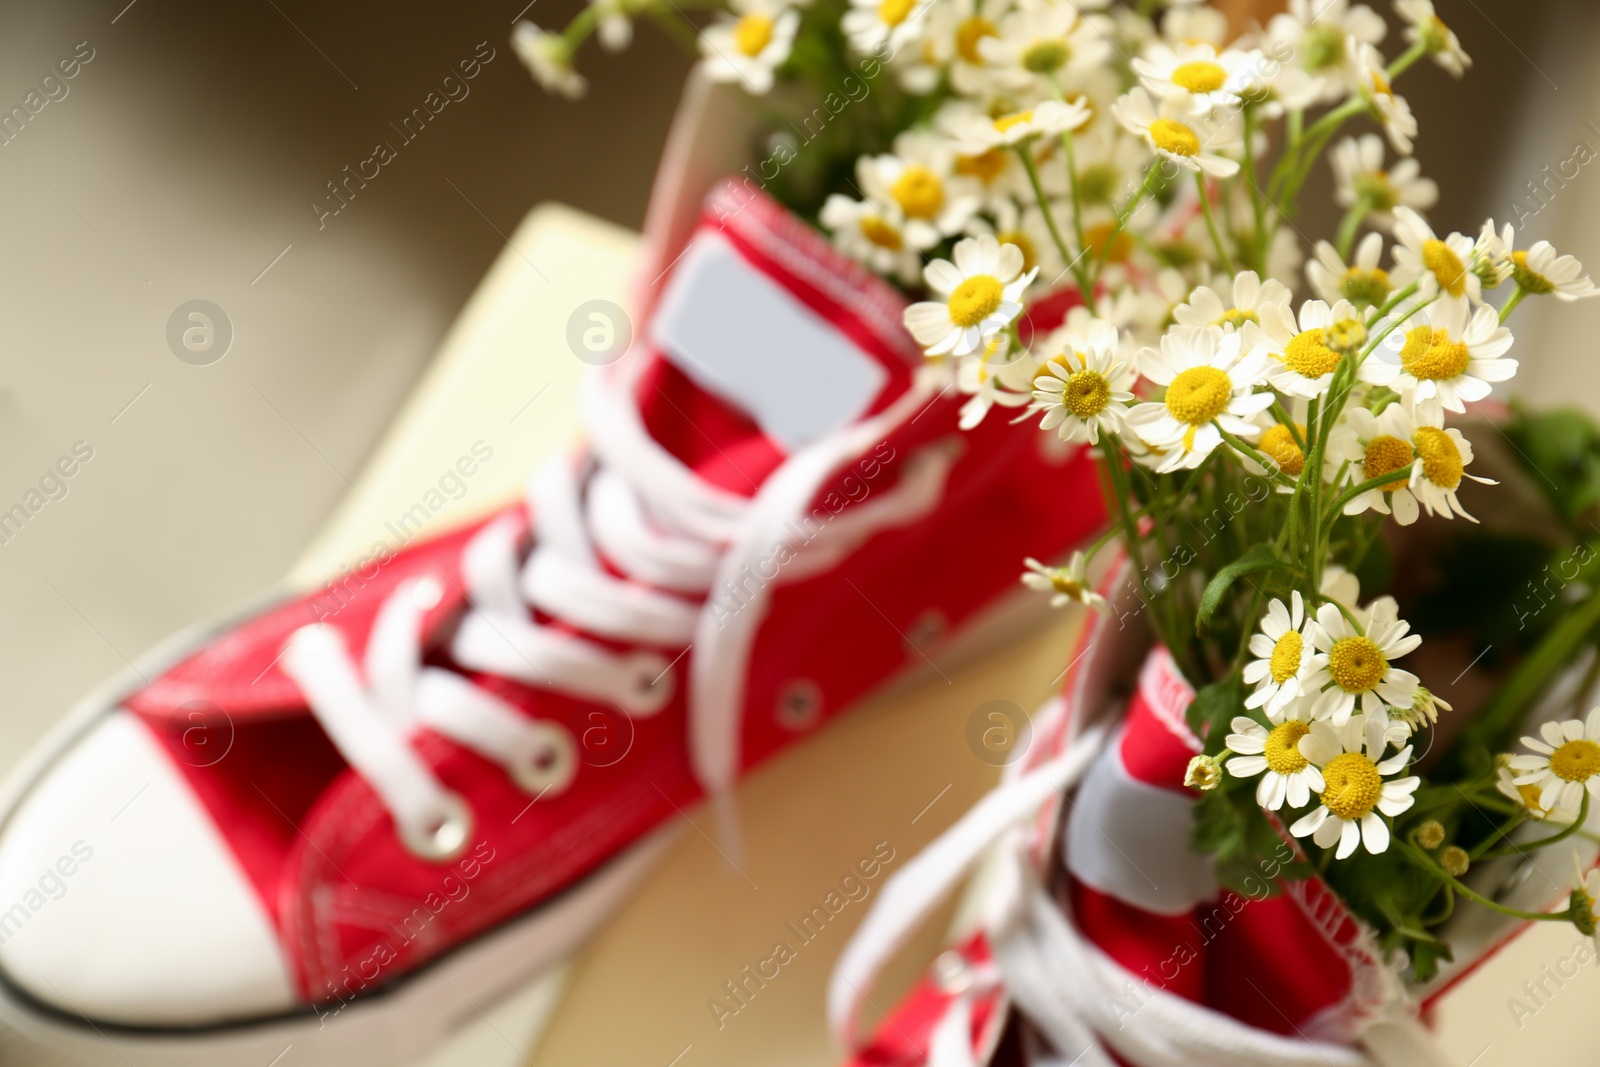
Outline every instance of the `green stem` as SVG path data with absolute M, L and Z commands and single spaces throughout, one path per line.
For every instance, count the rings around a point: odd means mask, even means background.
M 1516 283 L 1514 291 L 1499 313 L 1499 320 L 1501 324 L 1505 323 L 1512 313 L 1528 293 L 1520 283 Z
M 1336 248 L 1341 260 L 1347 261 L 1361 222 L 1369 210 L 1366 198 L 1358 198 L 1357 202 L 1345 214 L 1338 229 L 1336 239 Z
M 1030 150 L 1025 142 L 1016 145 L 1015 150 L 1021 161 L 1031 184 L 1051 237 L 1063 261 L 1075 267 L 1078 265 L 1062 238 L 1049 205 L 1048 199 L 1041 182 Z M 1080 277 L 1080 288 L 1084 294 L 1085 304 L 1089 303 L 1087 290 L 1083 286 Z
M 1278 422 L 1287 428 L 1296 444 L 1304 454 L 1306 447 L 1306 441 L 1299 425 L 1295 422 L 1279 400 L 1275 398 L 1271 409 Z
M 1217 425 L 1217 429 L 1224 442 L 1242 455 L 1253 460 L 1265 470 L 1268 477 L 1276 478 L 1286 485 L 1291 485 L 1295 483 L 1285 475 L 1277 463 L 1246 442 Z
M 1427 36 L 1423 35 L 1389 65 L 1386 72 L 1387 79 L 1392 82 L 1397 79 L 1424 55 L 1428 53 Z
M 1095 258 L 1096 266 L 1094 278 L 1096 282 L 1104 268 L 1106 259 L 1117 238 L 1133 213 L 1146 197 L 1152 193 L 1160 181 L 1161 160 L 1159 158 L 1150 165 L 1140 187 L 1118 213 L 1112 228 Z
M 1492 910 L 1508 916 L 1529 921 L 1568 921 L 1567 913 L 1563 912 L 1550 913 L 1525 911 L 1504 906 L 1474 891 L 1444 870 L 1428 854 L 1409 842 L 1397 839 L 1396 843 L 1407 857 L 1424 870 L 1433 875 L 1460 895 Z
M 1592 596 L 1575 606 L 1556 622 L 1517 667 L 1473 723 L 1468 727 L 1463 739 L 1477 742 L 1493 750 L 1500 748 L 1502 737 L 1514 729 L 1526 708 L 1550 683 L 1590 637 L 1591 633 L 1600 623 L 1600 596 Z
M 1194 175 L 1204 217 L 1214 246 L 1219 258 L 1228 274 L 1237 273 L 1233 260 L 1226 248 L 1216 224 L 1206 186 L 1204 174 L 1197 170 Z
M 1584 824 L 1589 811 L 1590 797 L 1588 791 L 1584 790 L 1577 818 L 1562 830 L 1544 838 L 1521 844 L 1512 843 L 1510 847 L 1487 852 L 1482 858 L 1489 859 L 1510 855 L 1532 852 L 1569 838 L 1579 831 Z

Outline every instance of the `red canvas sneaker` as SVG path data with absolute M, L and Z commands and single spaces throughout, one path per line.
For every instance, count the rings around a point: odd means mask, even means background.
M 1034 718 L 1034 746 L 1008 770 L 1007 780 L 890 880 L 839 961 L 829 992 L 829 1022 L 854 1067 L 965 1067 L 1031 1064 L 1040 1067 L 1443 1067 L 1446 1063 L 1423 1022 L 1435 1000 L 1527 925 L 1480 909 L 1458 913 L 1459 925 L 1447 932 L 1457 957 L 1421 990 L 1401 984 L 1398 961 L 1385 962 L 1375 939 L 1320 880 L 1281 881 L 1278 870 L 1300 854 L 1289 836 L 1244 894 L 1219 888 L 1208 859 L 1189 848 L 1193 793 L 1183 786 L 1188 761 L 1202 747 L 1185 722 L 1193 692 L 1163 648 L 1150 649 L 1126 570 L 1104 587 L 1113 609 L 1087 624 L 1063 692 Z M 856 1031 L 879 967 L 962 880 L 976 870 L 953 942 L 920 982 L 864 1041 Z M 1570 853 L 1550 849 L 1498 891 L 1509 906 L 1541 910 L 1561 900 L 1572 874 Z M 1593 864 L 1596 848 L 1585 845 L 1582 862 Z
M 916 667 L 1017 583 L 1023 555 L 1056 556 L 1099 527 L 1102 514 L 1088 453 L 1066 454 L 994 420 L 968 433 L 957 429 L 958 396 L 922 372 L 923 357 L 900 324 L 904 300 L 770 200 L 745 192 L 720 196 L 675 261 L 630 354 L 596 374 L 583 401 L 586 440 L 533 477 L 526 502 L 378 562 L 340 597 L 292 595 L 166 646 L 81 707 L 10 788 L 0 836 L 0 1016 L 38 1043 L 99 1063 L 139 1050 L 155 1061 L 263 1066 L 293 1043 L 297 1063 L 387 1063 L 405 1060 L 508 988 L 570 952 L 621 899 L 697 800 L 726 798 L 738 777 L 889 679 Z

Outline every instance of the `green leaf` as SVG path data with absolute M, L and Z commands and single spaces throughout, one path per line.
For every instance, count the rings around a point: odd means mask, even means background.
M 1186 718 L 1192 731 L 1207 744 L 1207 752 L 1221 751 L 1220 739 L 1226 734 L 1226 727 L 1233 717 L 1244 713 L 1243 703 L 1244 697 L 1242 679 L 1236 674 L 1231 674 L 1226 679 L 1201 688 L 1187 710 Z
M 1250 548 L 1237 560 L 1221 568 L 1208 584 L 1202 596 L 1196 619 L 1197 630 L 1203 634 L 1233 582 L 1252 572 L 1271 569 L 1292 570 L 1288 565 L 1278 560 L 1270 545 L 1259 543 Z

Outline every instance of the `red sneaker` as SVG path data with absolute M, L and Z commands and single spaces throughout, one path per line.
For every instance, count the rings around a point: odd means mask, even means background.
M 534 476 L 526 503 L 393 555 L 337 592 L 295 595 L 176 641 L 86 702 L 11 788 L 0 836 L 0 1019 L 46 1046 L 96 1062 L 119 1063 L 125 1050 L 182 1062 L 264 1065 L 294 1042 L 297 1063 L 387 1063 L 407 1059 L 493 998 L 572 951 L 634 885 L 687 808 L 708 795 L 724 801 L 737 778 L 895 675 L 924 666 L 942 638 L 1016 585 L 1021 557 L 1060 555 L 1102 522 L 1088 454 L 1066 455 L 996 419 L 968 433 L 956 428 L 960 398 L 921 373 L 923 357 L 901 326 L 902 299 L 769 200 L 744 194 L 742 210 L 704 217 L 628 358 L 596 374 L 583 401 L 587 441 Z
M 1034 717 L 1034 743 L 999 786 L 881 888 L 877 903 L 840 958 L 829 992 L 829 1022 L 854 1067 L 965 1067 L 1030 1064 L 1040 1067 L 1443 1067 L 1446 1062 L 1422 1021 L 1437 998 L 1527 926 L 1477 909 L 1449 934 L 1457 958 L 1421 989 L 1404 985 L 1369 931 L 1318 879 L 1279 882 L 1277 870 L 1300 854 L 1290 837 L 1260 871 L 1258 894 L 1220 890 L 1207 859 L 1189 848 L 1193 793 L 1183 786 L 1187 763 L 1202 747 L 1185 722 L 1193 692 L 1163 648 L 1151 650 L 1126 571 L 1105 587 L 1113 611 L 1090 617 L 1062 695 Z M 976 870 L 953 944 L 866 1041 L 855 1030 L 879 967 L 964 878 Z M 1566 850 L 1547 850 L 1501 897 L 1510 906 L 1540 910 L 1563 899 L 1572 861 Z

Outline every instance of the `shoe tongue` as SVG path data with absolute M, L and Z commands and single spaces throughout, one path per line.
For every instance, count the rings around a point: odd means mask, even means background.
M 764 195 L 730 182 L 714 191 L 689 242 L 645 296 L 653 304 L 643 334 L 648 363 L 638 382 L 637 400 L 647 430 L 664 447 L 709 482 L 734 493 L 750 495 L 787 456 L 887 406 L 908 387 L 921 355 L 900 322 L 905 300 L 889 286 L 837 252 L 819 233 Z

